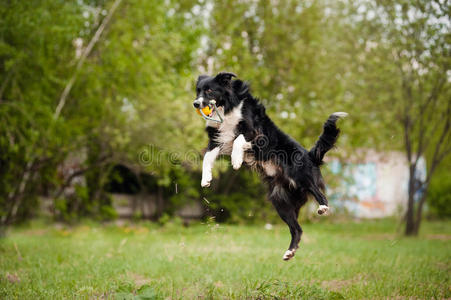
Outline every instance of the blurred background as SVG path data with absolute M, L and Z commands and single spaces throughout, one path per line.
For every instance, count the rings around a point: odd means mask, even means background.
M 87 218 L 102 221 L 126 219 L 146 219 L 164 223 L 176 217 L 185 223 L 212 218 L 217 222 L 244 223 L 279 223 L 276 213 L 265 198 L 266 191 L 257 175 L 247 170 L 233 171 L 227 158 L 220 159 L 215 167 L 212 188 L 200 188 L 202 150 L 206 145 L 205 122 L 192 107 L 195 81 L 200 74 L 213 75 L 220 71 L 235 72 L 239 78 L 250 82 L 253 94 L 265 104 L 269 116 L 286 132 L 309 149 L 321 133 L 323 123 L 333 111 L 346 111 L 350 116 L 339 124 L 342 132 L 337 149 L 330 152 L 323 170 L 334 217 L 361 218 L 398 217 L 406 234 L 417 234 L 423 218 L 449 218 L 451 214 L 451 159 L 450 155 L 451 71 L 450 5 L 448 1 L 328 1 L 234 0 L 158 1 L 118 0 L 110 1 L 2 0 L 0 7 L 0 220 L 2 227 L 41 217 L 60 222 L 74 223 Z M 314 218 L 306 208 L 301 217 L 304 222 Z

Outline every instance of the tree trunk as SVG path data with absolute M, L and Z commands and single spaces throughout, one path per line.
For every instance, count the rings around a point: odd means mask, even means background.
M 418 235 L 422 217 L 422 211 L 427 195 L 428 187 L 427 185 L 428 181 L 419 185 L 416 184 L 415 179 L 416 167 L 411 166 L 409 170 L 409 176 L 408 199 L 408 205 L 406 215 L 406 220 L 405 235 L 410 236 L 414 236 Z M 424 186 L 424 190 L 420 200 L 416 206 L 414 197 L 417 192 L 421 190 Z M 417 205 L 416 210 L 414 209 Z
M 414 166 L 411 165 L 409 169 L 409 175 L 408 196 L 408 203 L 406 215 L 406 220 L 405 235 L 409 236 L 416 235 L 415 230 L 414 208 L 415 202 L 414 204 L 415 184 L 415 170 Z
M 75 71 L 67 84 L 64 89 L 54 113 L 54 118 L 57 120 L 64 106 L 65 106 L 66 100 L 77 78 L 78 74 L 82 67 L 86 59 L 95 45 L 99 40 L 106 26 L 107 26 L 115 11 L 120 4 L 122 0 L 116 0 L 113 4 L 111 8 L 106 17 L 105 17 L 87 46 L 84 50 L 76 66 Z
M 34 176 L 36 170 L 32 170 L 35 162 L 34 160 L 30 160 L 27 164 L 25 168 L 24 174 L 14 195 L 11 199 L 8 199 L 13 203 L 10 209 L 3 219 L 1 220 L 3 225 L 8 225 L 12 223 L 16 218 L 18 212 L 21 206 L 22 202 L 25 192 L 27 186 L 29 182 Z
M 415 222 L 414 235 L 418 235 L 422 219 L 422 212 L 423 206 L 427 196 L 428 188 L 427 186 L 426 186 L 421 197 L 420 201 L 418 205 Z

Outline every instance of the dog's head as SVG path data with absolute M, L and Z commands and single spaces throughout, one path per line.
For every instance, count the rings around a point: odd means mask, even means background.
M 201 109 L 209 105 L 211 100 L 215 100 L 218 107 L 223 107 L 225 113 L 227 113 L 239 104 L 242 99 L 241 95 L 243 94 L 243 87 L 245 87 L 245 94 L 248 90 L 247 85 L 240 80 L 232 80 L 232 78 L 237 76 L 233 73 L 227 72 L 219 72 L 215 77 L 204 75 L 199 76 L 196 85 L 196 99 L 193 103 L 193 106 L 198 109 Z

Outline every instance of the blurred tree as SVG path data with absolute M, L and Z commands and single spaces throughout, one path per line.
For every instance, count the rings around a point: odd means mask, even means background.
M 49 183 L 56 174 L 56 167 L 68 149 L 68 143 L 60 148 L 61 142 L 71 140 L 78 131 L 77 127 L 68 126 L 62 121 L 53 119 L 54 104 L 59 95 L 67 65 L 73 58 L 72 40 L 83 26 L 80 7 L 67 3 L 48 1 L 43 1 L 39 4 L 19 1 L 9 1 L 0 6 L 1 19 L 0 24 L 0 117 L 2 125 L 0 129 L 0 159 L 1 163 L 0 174 L 0 212 L 2 224 L 9 223 L 18 216 L 28 216 L 36 202 L 36 198 L 42 183 Z
M 449 180 L 449 167 L 451 164 L 451 157 L 448 156 L 437 169 L 435 176 L 431 179 L 428 190 L 428 200 L 427 198 L 428 216 L 430 217 L 451 218 L 451 208 L 449 204 L 451 201 L 451 180 Z
M 76 209 L 75 214 L 97 214 L 105 203 L 104 183 L 111 166 L 122 161 L 141 169 L 166 174 L 171 162 L 165 161 L 147 166 L 139 161 L 139 150 L 145 148 L 145 143 L 153 143 L 161 148 L 171 145 L 183 154 L 182 135 L 196 138 L 196 134 L 189 134 L 194 127 L 185 126 L 193 117 L 186 98 L 187 87 L 192 86 L 191 67 L 199 29 L 190 12 L 196 1 L 180 3 L 168 1 L 149 2 L 131 1 L 118 6 L 121 1 L 67 2 L 41 1 L 33 4 L 16 1 L 10 1 L 0 8 L 0 66 L 1 70 L 0 107 L 1 130 L 0 211 L 2 224 L 9 223 L 31 213 L 37 196 L 45 186 L 50 196 L 62 196 L 64 191 L 75 177 L 83 175 L 87 178 L 86 192 L 79 194 L 86 199 L 73 206 L 73 199 L 60 199 L 67 204 L 58 206 Z M 70 165 L 68 177 L 62 172 L 75 157 L 79 163 Z M 112 14 L 116 6 L 117 12 Z
M 408 200 L 405 219 L 405 235 L 417 235 L 421 223 L 423 207 L 429 191 L 429 184 L 441 162 L 451 151 L 450 136 L 451 100 L 450 77 L 450 7 L 442 1 L 361 1 L 351 3 L 343 9 L 350 34 L 355 34 L 356 38 L 350 39 L 358 51 L 353 63 L 354 73 L 361 78 L 355 81 L 354 90 L 371 99 L 367 111 L 372 112 L 374 122 L 381 125 L 381 129 L 373 134 L 381 136 L 392 135 L 385 142 L 381 141 L 378 145 L 392 148 L 400 147 L 404 149 L 409 167 Z M 422 175 L 419 161 L 422 156 L 427 159 L 427 174 Z

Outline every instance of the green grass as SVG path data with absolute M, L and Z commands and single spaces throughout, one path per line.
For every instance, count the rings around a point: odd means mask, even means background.
M 200 224 L 186 228 L 172 224 L 162 227 L 152 224 L 119 226 L 82 225 L 66 229 L 40 224 L 11 230 L 0 242 L 0 298 L 13 299 L 105 298 L 112 299 L 189 299 L 193 298 L 234 299 L 337 299 L 412 298 L 431 299 L 450 298 L 451 244 L 451 222 L 424 223 L 420 236 L 416 238 L 404 238 L 395 234 L 397 223 L 387 220 L 356 223 L 320 223 L 303 225 L 304 233 L 302 244 L 295 257 L 289 262 L 282 261 L 282 256 L 289 242 L 289 230 L 281 224 L 268 231 L 262 226 L 229 226 L 210 224 Z

